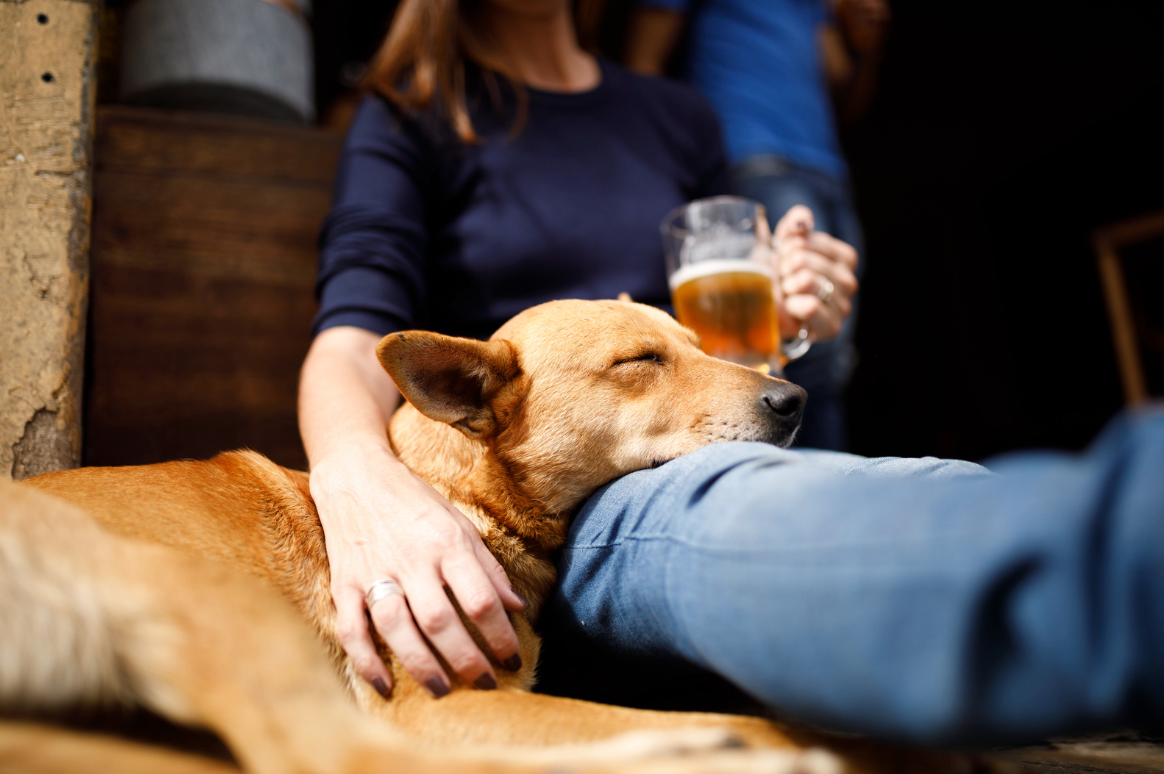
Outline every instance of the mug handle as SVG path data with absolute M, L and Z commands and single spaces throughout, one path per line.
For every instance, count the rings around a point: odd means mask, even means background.
M 807 353 L 811 347 L 812 342 L 809 339 L 807 328 L 802 326 L 796 338 L 790 341 L 782 342 L 781 347 L 781 351 L 787 363 L 798 359 Z

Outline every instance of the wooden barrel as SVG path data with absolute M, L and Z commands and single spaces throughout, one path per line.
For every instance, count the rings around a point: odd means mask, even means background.
M 196 0 L 138 0 L 126 9 L 123 28 L 120 98 L 125 103 L 299 122 L 314 121 L 311 35 L 305 16 L 309 9 L 309 0 Z

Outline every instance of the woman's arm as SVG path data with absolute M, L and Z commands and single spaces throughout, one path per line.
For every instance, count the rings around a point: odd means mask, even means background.
M 449 692 L 449 679 L 420 634 L 424 634 L 459 676 L 480 688 L 494 688 L 497 682 L 487 659 L 476 646 L 444 592 L 446 585 L 506 668 L 520 667 L 519 643 L 505 612 L 526 607 L 468 519 L 431 487 L 398 462 L 388 446 L 386 426 L 400 394 L 375 357 L 378 334 L 348 325 L 321 331 L 309 351 L 301 375 L 299 402 L 300 427 L 311 468 L 310 486 L 325 533 L 339 638 L 359 674 L 386 696 L 392 685 L 390 674 L 373 647 L 365 613 L 364 594 L 374 581 L 388 577 L 398 582 L 406 596 L 391 595 L 377 602 L 370 611 L 373 625 L 412 676 L 438 698 Z

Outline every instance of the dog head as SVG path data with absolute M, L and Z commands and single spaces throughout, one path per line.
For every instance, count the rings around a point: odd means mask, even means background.
M 487 343 L 418 331 L 389 334 L 378 345 L 378 356 L 410 405 L 431 420 L 451 425 L 469 438 L 482 442 L 504 473 L 521 488 L 524 495 L 545 505 L 547 512 L 569 513 L 600 485 L 635 470 L 652 467 L 716 441 L 749 440 L 789 446 L 798 428 L 807 394 L 800 387 L 702 353 L 695 334 L 658 309 L 623 301 L 554 301 L 530 309 L 509 320 Z

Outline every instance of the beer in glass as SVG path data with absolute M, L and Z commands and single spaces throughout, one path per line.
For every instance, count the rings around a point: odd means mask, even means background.
M 782 350 L 773 285 L 775 273 L 771 263 L 770 234 L 763 205 L 748 199 L 725 196 L 694 201 L 671 212 L 661 226 L 667 260 L 668 275 L 676 318 L 701 336 L 703 350 L 709 354 L 779 376 L 787 358 Z

